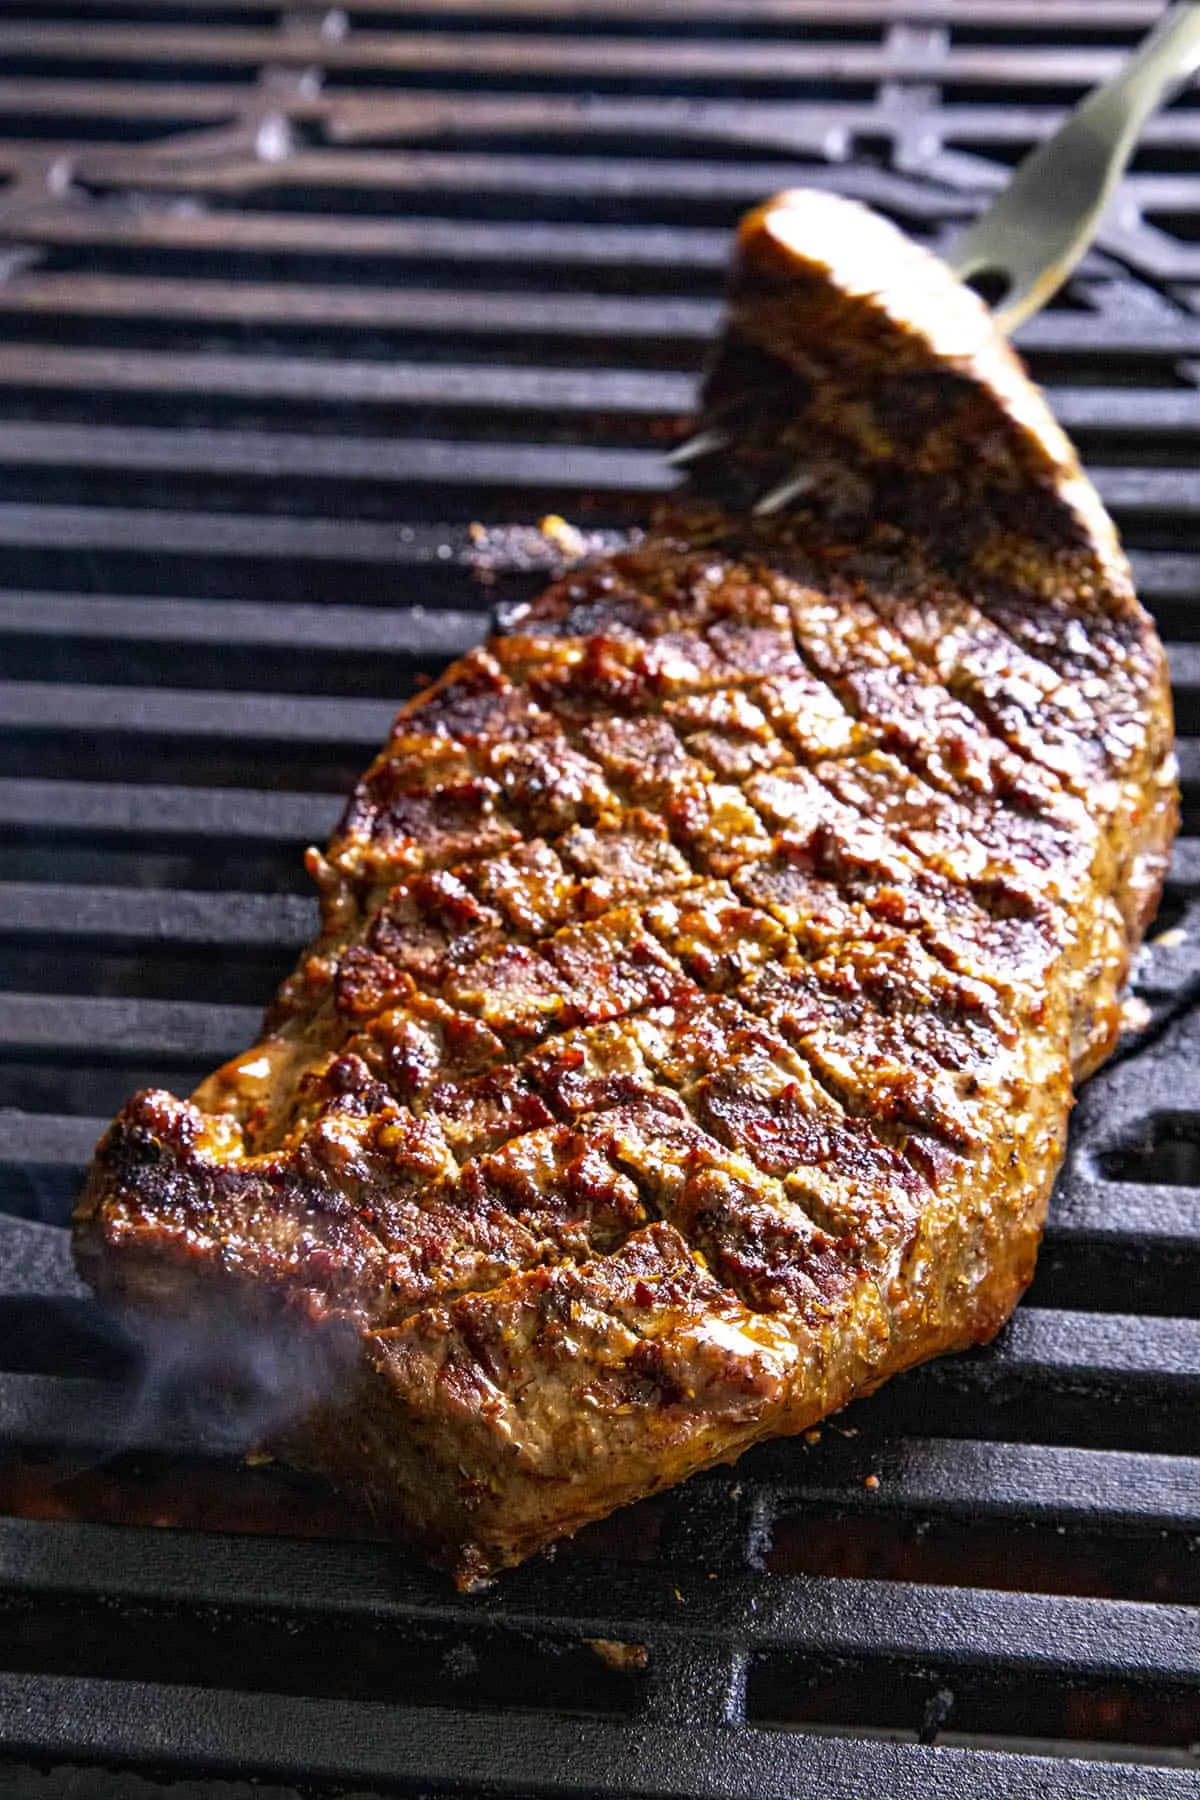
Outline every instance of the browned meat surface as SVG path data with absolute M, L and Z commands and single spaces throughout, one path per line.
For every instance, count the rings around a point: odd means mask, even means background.
M 79 1266 L 105 1297 L 140 1314 L 194 1322 L 232 1362 L 267 1333 L 304 1378 L 305 1405 L 279 1441 L 470 1579 L 770 1435 L 797 1431 L 914 1362 L 991 1337 L 1029 1282 L 1076 1079 L 1111 1049 L 1128 958 L 1155 905 L 1177 812 L 1165 661 L 1094 490 L 979 303 L 889 226 L 840 200 L 792 194 L 747 220 L 708 402 L 731 435 L 638 549 L 566 575 L 402 712 L 324 856 L 310 853 L 324 928 L 280 993 L 257 1044 L 183 1101 L 158 1091 L 136 1095 L 102 1141 L 76 1224 Z M 753 518 L 748 503 L 802 470 L 804 480 L 775 512 Z

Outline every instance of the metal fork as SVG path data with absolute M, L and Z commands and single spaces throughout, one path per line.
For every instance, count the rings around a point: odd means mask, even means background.
M 1002 330 L 1009 333 L 1050 299 L 1085 253 L 1149 115 L 1180 91 L 1200 65 L 1200 4 L 1174 5 L 1112 80 L 1090 94 L 1051 138 L 1031 151 L 999 197 L 954 246 L 947 261 L 960 278 L 997 293 L 992 314 Z
M 1088 96 L 1053 136 L 1032 151 L 993 204 L 962 237 L 946 259 L 956 274 L 993 298 L 993 318 L 1008 333 L 1048 301 L 1086 252 L 1148 116 L 1181 89 L 1200 66 L 1200 3 L 1172 5 L 1146 39 L 1113 79 Z M 710 426 L 677 447 L 666 459 L 676 465 L 685 465 L 725 446 L 730 434 Z M 776 511 L 802 490 L 809 478 L 802 473 L 773 487 L 754 508 L 759 515 Z

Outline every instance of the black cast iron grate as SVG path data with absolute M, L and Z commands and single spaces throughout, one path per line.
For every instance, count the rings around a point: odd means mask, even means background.
M 100 1122 L 136 1084 L 184 1085 L 243 1041 L 311 921 L 299 864 L 416 677 L 480 635 L 488 599 L 469 572 L 470 525 L 561 512 L 594 529 L 625 525 L 665 481 L 660 452 L 684 427 L 737 213 L 770 189 L 806 180 L 864 197 L 936 243 L 964 221 L 1019 156 L 1152 22 L 1153 0 L 349 0 L 343 8 L 264 0 L 7 0 L 0 22 L 0 1753 L 0 1795 L 240 1794 L 225 1782 L 432 1794 L 1172 1797 L 1200 1789 L 1200 955 L 1200 114 L 1194 94 L 1153 122 L 1106 232 L 1067 294 L 1020 339 L 1116 513 L 1172 648 L 1188 815 L 1128 1049 L 1083 1095 L 1035 1290 L 994 1349 L 907 1377 L 807 1441 L 777 1445 L 625 1514 L 469 1601 L 379 1543 L 312 1485 L 236 1459 L 221 1420 L 146 1384 L 70 1274 L 62 1222 Z

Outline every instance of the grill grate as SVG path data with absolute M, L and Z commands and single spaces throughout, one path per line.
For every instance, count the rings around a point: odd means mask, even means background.
M 242 1043 L 313 919 L 299 864 L 415 680 L 481 635 L 488 598 L 471 571 L 470 522 L 533 520 L 553 508 L 600 532 L 628 524 L 667 479 L 660 452 L 684 429 L 738 211 L 789 182 L 826 184 L 874 203 L 935 245 L 952 235 L 1028 146 L 1149 27 L 1158 0 L 994 0 L 349 0 L 343 9 L 268 0 L 9 0 L 0 23 L 0 1504 L 0 1791 L 135 1800 L 163 1792 L 249 1794 L 233 1778 L 336 1789 L 574 1795 L 1173 1796 L 1200 1792 L 1200 1010 L 1200 114 L 1192 94 L 1154 121 L 1103 235 L 1065 296 L 1020 338 L 1126 534 L 1142 589 L 1171 641 L 1187 811 L 1159 930 L 1138 974 L 1142 1024 L 1082 1099 L 1031 1300 L 994 1348 L 899 1380 L 807 1442 L 778 1444 L 613 1519 L 470 1601 L 377 1542 L 313 1483 L 237 1459 L 229 1421 L 147 1381 L 71 1275 L 62 1223 L 100 1123 L 136 1084 L 183 1085 Z

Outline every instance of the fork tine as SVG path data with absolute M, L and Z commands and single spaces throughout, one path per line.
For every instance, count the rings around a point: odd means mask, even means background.
M 674 466 L 684 466 L 708 454 L 726 447 L 730 441 L 729 433 L 719 430 L 705 430 L 685 441 L 666 454 L 665 461 Z
M 808 490 L 814 485 L 816 477 L 811 471 L 799 469 L 760 498 L 753 508 L 753 515 L 761 517 L 770 515 L 780 510 L 791 500 Z

